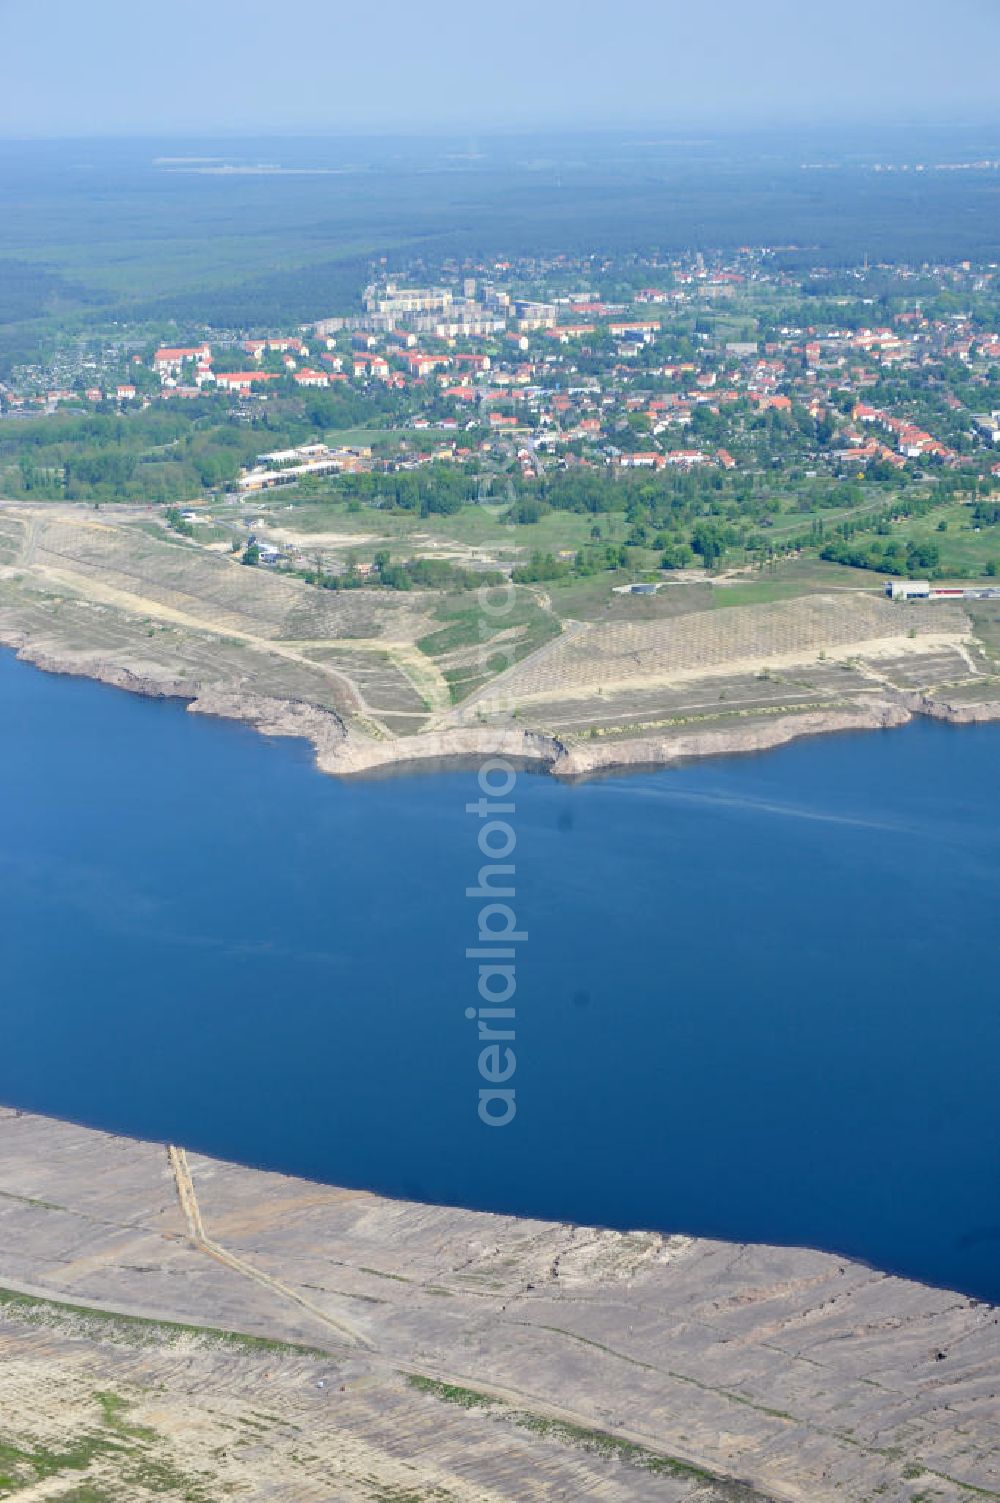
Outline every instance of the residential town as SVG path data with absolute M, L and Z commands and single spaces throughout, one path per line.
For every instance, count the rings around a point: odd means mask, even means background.
M 61 351 L 48 368 L 21 368 L 0 390 L 1 432 L 17 440 L 39 416 L 176 413 L 191 450 L 210 431 L 214 448 L 193 486 L 166 463 L 172 445 L 140 458 L 122 484 L 105 451 L 95 471 L 83 462 L 44 467 L 41 452 L 20 455 L 23 489 L 69 499 L 106 495 L 84 477 L 107 474 L 106 500 L 134 495 L 140 476 L 151 500 L 196 499 L 198 489 L 241 496 L 289 486 L 308 496 L 359 477 L 456 466 L 478 477 L 467 500 L 508 500 L 528 522 L 563 476 L 602 485 L 626 476 L 701 477 L 689 524 L 703 514 L 719 523 L 707 560 L 733 546 L 770 556 L 824 543 L 831 558 L 859 531 L 960 495 L 974 502 L 991 496 L 1000 476 L 1000 308 L 995 266 L 794 268 L 776 251 L 750 250 L 667 258 L 557 257 L 409 267 L 406 274 L 379 270 L 352 311 L 317 310 L 315 321 L 280 330 L 198 329 L 193 338 L 154 342 L 139 328 L 105 349 Z M 632 521 L 652 523 L 664 567 L 680 567 L 703 549 L 689 529 L 669 537 L 655 508 Z
M 866 402 L 866 392 L 900 373 L 922 373 L 935 385 L 947 364 L 957 361 L 972 383 L 987 388 L 1000 362 L 1000 333 L 965 312 L 936 318 L 914 306 L 868 326 L 850 320 L 776 327 L 764 338 L 725 338 L 726 324 L 743 319 L 759 324 L 761 303 L 809 289 L 774 269 L 762 253 L 651 264 L 651 285 L 636 288 L 629 302 L 610 303 L 586 286 L 541 297 L 519 297 L 510 288 L 526 281 L 566 284 L 574 274 L 605 282 L 612 267 L 572 262 L 491 265 L 490 279 L 465 276 L 460 285 L 410 286 L 388 277 L 366 288 L 362 313 L 323 317 L 297 331 L 238 338 L 230 330 L 192 344 L 163 344 L 149 354 L 117 359 L 119 379 L 106 379 L 115 351 L 91 384 L 80 374 L 69 386 L 43 386 L 44 371 L 24 371 L 0 388 L 0 407 L 6 415 L 85 404 L 142 404 L 212 392 L 259 402 L 286 392 L 382 386 L 410 398 L 409 427 L 446 432 L 480 425 L 530 438 L 529 451 L 554 452 L 575 442 L 594 447 L 605 460 L 634 468 L 737 463 L 723 444 L 680 442 L 693 429 L 740 431 L 739 416 L 798 413 L 833 427 L 826 447 L 856 462 L 901 464 L 925 457 L 951 466 L 968 459 L 977 439 L 992 445 L 1000 432 L 996 412 L 970 412 L 958 397 L 940 396 L 951 415 L 947 437 L 926 431 L 906 416 Z M 964 265 L 932 272 L 944 290 L 962 276 L 974 296 L 993 289 L 996 272 Z M 630 447 L 629 433 L 647 435 L 650 442 Z M 947 441 L 963 427 L 970 446 Z M 907 275 L 894 272 L 902 293 Z

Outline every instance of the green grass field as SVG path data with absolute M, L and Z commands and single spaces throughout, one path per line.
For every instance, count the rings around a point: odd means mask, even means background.
M 988 563 L 995 563 L 1000 577 L 1000 525 L 984 526 L 979 532 L 974 529 L 971 507 L 960 503 L 937 508 L 927 516 L 902 522 L 893 527 L 892 540 L 932 542 L 940 549 L 940 569 L 955 579 L 980 579 L 985 576 Z M 947 531 L 938 531 L 939 522 L 947 523 Z
M 882 576 L 872 571 L 856 569 L 828 562 L 810 555 L 776 562 L 763 570 L 735 577 L 732 581 L 718 581 L 713 584 L 712 607 L 763 604 L 812 593 L 850 589 L 878 591 L 882 588 Z
M 873 515 L 892 505 L 899 495 L 898 491 L 886 487 L 878 490 L 872 498 L 859 505 L 840 507 L 811 507 L 806 510 L 785 510 L 769 532 L 769 537 L 775 541 L 784 540 L 808 533 L 814 522 L 822 522 L 827 536 L 831 535 L 838 524 L 845 521 L 857 521 L 863 524 L 865 518 Z
M 299 499 L 290 489 L 280 499 L 259 499 L 244 503 L 261 516 L 269 515 L 280 526 L 306 534 L 329 531 L 377 534 L 380 538 L 399 539 L 401 543 L 430 539 L 442 546 L 453 543 L 460 548 L 485 549 L 498 558 L 510 560 L 529 557 L 533 552 L 558 554 L 562 550 L 577 550 L 590 543 L 593 520 L 588 514 L 558 511 L 547 513 L 535 524 L 511 524 L 504 520 L 508 505 L 470 505 L 451 515 L 417 516 L 364 506 L 352 510 L 347 502 L 304 496 Z M 617 513 L 603 519 L 602 538 L 624 535 L 624 515 Z M 654 554 L 636 560 L 639 567 L 654 560 Z
M 717 583 L 713 586 L 711 604 L 713 608 L 758 605 L 797 597 L 814 591 L 814 587 L 806 583 L 777 578 L 762 578 L 730 584 Z
M 413 429 L 388 427 L 383 428 L 371 427 L 358 427 L 346 429 L 335 429 L 324 432 L 321 440 L 332 447 L 373 447 L 382 444 L 396 445 L 401 442 L 413 442 L 416 436 Z

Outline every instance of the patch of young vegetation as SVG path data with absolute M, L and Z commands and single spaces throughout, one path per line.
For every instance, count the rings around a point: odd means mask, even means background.
M 465 1409 L 483 1408 L 492 1409 L 500 1403 L 489 1396 L 474 1390 L 441 1382 L 419 1374 L 410 1374 L 407 1379 L 409 1386 L 421 1392 L 429 1394 L 441 1400 Z
M 5 1470 L 0 1480 L 0 1495 L 8 1496 L 71 1472 L 86 1472 L 99 1463 L 108 1464 L 122 1484 L 117 1497 L 127 1497 L 138 1484 L 156 1493 L 168 1493 L 193 1503 L 214 1503 L 200 1483 L 155 1453 L 160 1438 L 150 1427 L 131 1425 L 126 1417 L 131 1404 L 121 1395 L 107 1390 L 92 1395 L 99 1411 L 94 1428 L 89 1428 L 60 1449 L 25 1443 L 0 1442 L 0 1465 Z M 109 1496 L 88 1484 L 68 1494 L 80 1503 Z
M 509 598 L 499 590 L 491 590 L 485 607 L 481 600 L 455 595 L 444 596 L 435 613 L 436 619 L 444 623 L 441 628 L 418 639 L 416 646 L 426 655 L 434 658 L 463 649 L 482 647 L 484 659 L 496 660 L 491 671 L 517 661 L 559 633 L 559 623 L 541 607 L 530 591 L 517 589 Z M 495 651 L 488 650 L 491 643 L 496 643 Z M 505 638 L 502 648 L 499 639 Z
M 270 1352 L 309 1357 L 324 1357 L 328 1354 L 319 1348 L 205 1326 L 199 1326 L 121 1314 L 81 1305 L 24 1294 L 0 1287 L 0 1315 L 7 1309 L 16 1319 L 35 1325 L 71 1329 L 76 1333 L 131 1346 L 174 1341 L 193 1336 L 212 1342 L 222 1343 L 240 1353 Z
M 686 1479 L 712 1489 L 708 1496 L 731 1503 L 750 1503 L 759 1496 L 750 1486 L 734 1480 L 720 1477 L 704 1468 L 600 1430 L 519 1409 L 479 1391 L 438 1381 L 422 1375 L 411 1374 L 407 1380 L 410 1387 L 435 1398 L 467 1410 L 481 1409 L 492 1418 L 546 1439 L 577 1447 L 585 1451 L 650 1474 Z

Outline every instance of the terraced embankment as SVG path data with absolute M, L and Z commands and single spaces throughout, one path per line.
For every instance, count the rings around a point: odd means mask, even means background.
M 47 669 L 86 675 L 143 693 L 184 697 L 193 711 L 243 719 L 269 733 L 304 737 L 314 744 L 321 769 L 338 774 L 421 760 L 501 754 L 540 761 L 559 774 L 767 747 L 805 734 L 898 725 L 920 712 L 958 721 L 1000 718 L 1000 676 L 979 629 L 962 606 L 946 603 L 896 605 L 862 591 L 807 595 L 773 604 L 690 610 L 653 620 L 549 623 L 556 636 L 531 651 L 538 623 L 511 627 L 504 649 L 522 659 L 491 678 L 480 649 L 467 641 L 441 655 L 439 644 L 453 634 L 437 617 L 441 597 L 429 592 L 321 591 L 293 577 L 242 567 L 229 555 L 164 535 L 145 515 L 100 516 L 81 507 L 8 505 L 0 508 L 0 640 Z
M 588 1229 L 401 1202 L 273 1175 L 1 1109 L 0 1113 L 0 1323 L 0 1489 L 25 1497 L 109 1503 L 217 1503 L 224 1497 L 303 1503 L 354 1500 L 523 1503 L 591 1498 L 612 1502 L 761 1503 L 921 1503 L 1000 1498 L 998 1310 L 819 1253 Z

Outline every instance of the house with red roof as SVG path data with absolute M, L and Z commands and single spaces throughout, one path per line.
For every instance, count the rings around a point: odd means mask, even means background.
M 275 374 L 255 370 L 253 371 L 227 372 L 217 374 L 216 383 L 220 390 L 241 393 L 249 393 L 255 384 L 267 382 L 279 379 Z
M 177 375 L 185 361 L 190 360 L 200 364 L 208 365 L 211 361 L 211 349 L 207 342 L 194 347 L 162 347 L 156 350 L 153 359 L 153 371 L 160 375 Z

